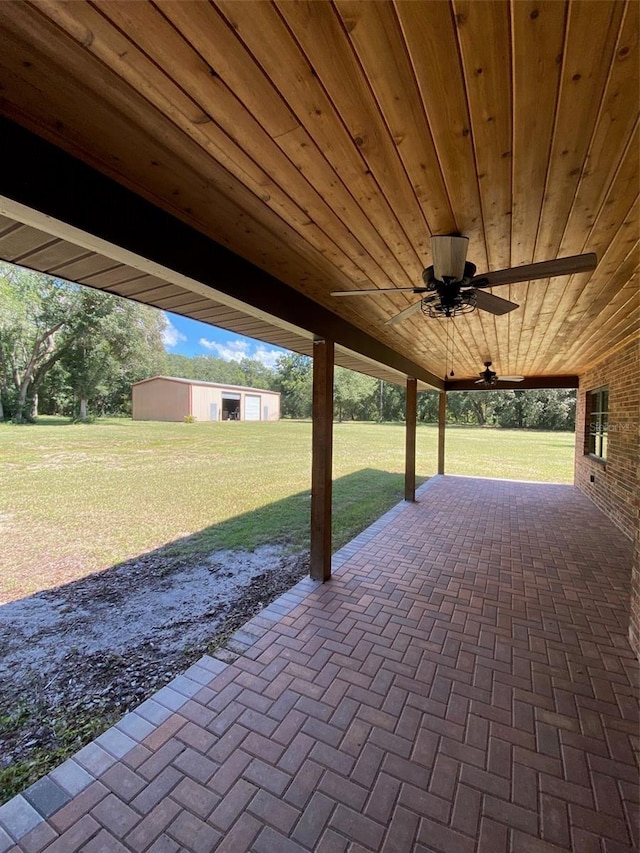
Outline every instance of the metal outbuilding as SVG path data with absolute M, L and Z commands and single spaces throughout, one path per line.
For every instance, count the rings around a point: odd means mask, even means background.
M 199 422 L 229 420 L 256 421 L 276 421 L 280 419 L 280 393 L 263 389 L 214 383 L 175 377 L 157 376 L 132 384 L 132 415 L 135 420 L 182 421 L 188 416 L 192 416 Z

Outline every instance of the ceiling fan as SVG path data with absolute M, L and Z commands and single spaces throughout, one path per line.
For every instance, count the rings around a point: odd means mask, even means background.
M 421 296 L 420 300 L 386 321 L 386 326 L 401 322 L 420 310 L 431 318 L 452 317 L 479 309 L 497 315 L 503 315 L 519 307 L 514 303 L 485 291 L 485 289 L 519 282 L 543 279 L 593 270 L 598 263 L 595 252 L 540 262 L 477 275 L 475 264 L 466 261 L 468 238 L 457 235 L 436 236 L 431 237 L 433 264 L 425 269 L 421 275 L 425 286 L 411 287 L 334 291 L 331 295 L 336 297 L 379 294 L 389 292 L 410 292 Z
M 480 379 L 475 382 L 476 385 L 481 385 L 484 387 L 494 387 L 499 382 L 520 382 L 526 377 L 518 375 L 504 376 L 499 377 L 496 372 L 491 370 L 492 361 L 484 361 L 485 370 L 479 373 Z

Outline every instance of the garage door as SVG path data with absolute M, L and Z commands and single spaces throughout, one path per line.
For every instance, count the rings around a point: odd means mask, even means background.
M 245 421 L 260 421 L 260 404 L 261 400 L 260 396 L 246 395 L 245 398 Z

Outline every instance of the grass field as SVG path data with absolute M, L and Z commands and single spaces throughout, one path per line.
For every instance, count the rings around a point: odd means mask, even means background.
M 0 497 L 0 533 L 4 542 L 0 557 L 0 599 L 17 597 L 70 580 L 165 545 L 172 554 L 192 554 L 220 548 L 250 548 L 266 542 L 285 542 L 294 550 L 308 547 L 311 424 L 306 422 L 183 424 L 106 419 L 91 425 L 74 425 L 45 416 L 35 426 L 0 426 L 0 467 L 3 476 Z M 334 437 L 334 549 L 341 546 L 403 497 L 404 427 L 400 424 L 336 423 Z M 447 473 L 560 482 L 572 482 L 574 434 L 451 427 L 447 429 Z M 436 471 L 437 427 L 427 425 L 417 428 L 417 472 L 421 482 Z

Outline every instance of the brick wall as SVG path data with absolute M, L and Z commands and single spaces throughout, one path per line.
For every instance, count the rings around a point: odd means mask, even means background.
M 630 537 L 635 539 L 635 556 L 632 574 L 632 589 L 630 639 L 635 650 L 640 655 L 640 382 L 640 341 L 636 340 L 628 346 L 604 360 L 580 377 L 576 415 L 575 483 L 604 513 Z M 588 436 L 587 411 L 587 392 L 605 385 L 609 387 L 609 425 L 607 462 L 598 461 L 586 453 Z
M 639 659 L 640 659 L 640 512 L 636 532 L 634 559 L 632 571 L 631 608 L 631 612 L 629 630 L 629 640 Z M 638 488 L 640 494 L 640 479 L 639 477 Z

